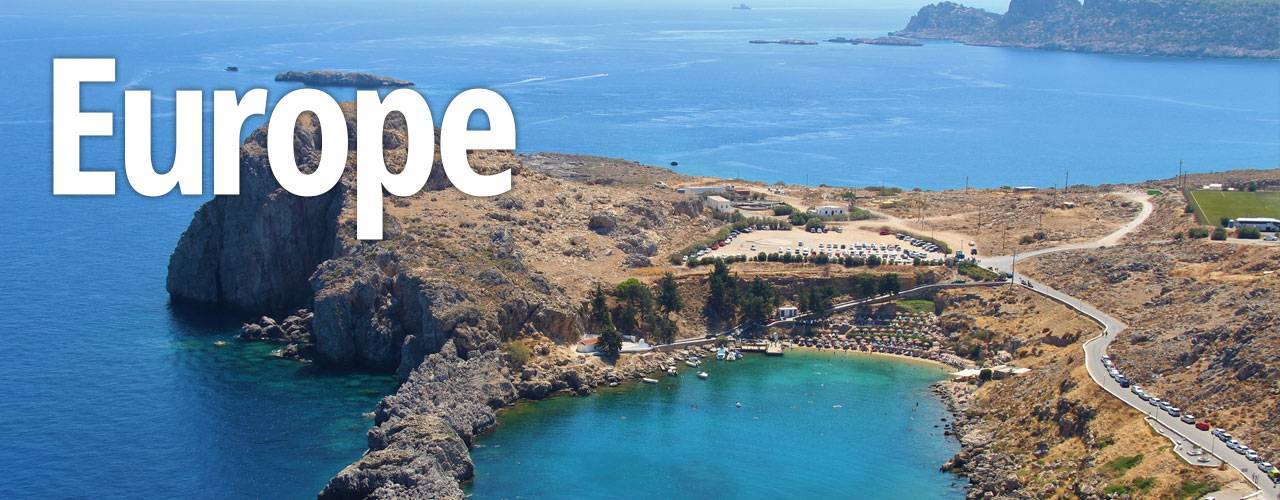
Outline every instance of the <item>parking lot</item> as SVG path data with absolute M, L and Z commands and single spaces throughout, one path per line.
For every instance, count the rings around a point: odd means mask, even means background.
M 890 258 L 899 259 L 901 264 L 910 264 L 913 257 L 903 252 L 908 251 L 925 260 L 941 260 L 948 257 L 941 252 L 930 252 L 898 239 L 895 235 L 860 229 L 845 225 L 829 224 L 830 230 L 819 233 L 809 232 L 801 228 L 793 228 L 787 231 L 765 230 L 739 234 L 727 244 L 706 254 L 711 257 L 736 255 L 755 256 L 761 252 L 772 253 L 790 253 L 804 255 L 814 255 L 818 253 L 826 253 L 831 256 L 868 256 L 874 254 L 886 261 Z

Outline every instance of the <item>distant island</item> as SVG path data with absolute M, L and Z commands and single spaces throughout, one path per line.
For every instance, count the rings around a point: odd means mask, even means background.
M 275 75 L 275 81 L 297 82 L 315 86 L 340 87 L 375 88 L 380 87 L 405 87 L 414 86 L 413 82 L 362 72 L 346 72 L 326 70 L 322 71 L 288 71 Z
M 783 39 L 781 40 L 750 40 L 749 43 L 754 44 L 771 44 L 794 45 L 817 45 L 819 42 L 797 39 Z
M 736 6 L 731 7 L 732 10 L 751 10 L 751 7 L 744 3 L 741 3 Z
M 884 36 L 886 37 L 868 38 L 857 38 L 835 37 L 826 41 L 830 43 L 844 43 L 856 45 L 860 44 L 877 45 L 904 46 L 922 46 L 920 42 L 907 38 L 892 36 Z
M 943 2 L 922 7 L 903 30 L 890 34 L 905 37 L 949 40 L 975 45 L 1020 47 L 1040 49 L 1104 53 L 1206 57 L 1280 58 L 1280 2 L 1251 0 L 1090 0 L 1082 4 L 1079 0 L 1011 0 L 1007 13 L 1002 15 L 952 2 Z

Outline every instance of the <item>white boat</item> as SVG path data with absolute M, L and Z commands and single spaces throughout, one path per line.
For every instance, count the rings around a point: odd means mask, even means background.
M 672 376 L 677 376 L 678 372 L 675 366 L 670 366 L 666 371 L 667 375 Z
M 704 371 L 697 373 L 698 378 L 706 380 L 709 376 L 710 375 L 706 372 Z
M 701 363 L 694 359 L 691 360 L 687 360 L 684 362 L 687 366 L 692 367 L 697 367 Z
M 716 359 L 718 360 L 722 360 L 726 359 L 726 350 L 722 347 L 717 349 L 716 354 Z
M 655 379 L 646 377 L 641 379 L 643 383 L 652 384 L 657 384 L 659 380 Z

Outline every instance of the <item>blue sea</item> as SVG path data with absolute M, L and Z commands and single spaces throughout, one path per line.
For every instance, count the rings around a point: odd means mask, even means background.
M 116 132 L 122 132 L 122 90 L 133 87 L 154 90 L 155 164 L 171 161 L 174 90 L 268 88 L 273 101 L 296 85 L 272 82 L 275 72 L 297 69 L 366 70 L 415 81 L 439 118 L 452 96 L 464 88 L 489 87 L 503 94 L 516 112 L 519 150 L 589 153 L 678 166 L 681 172 L 773 181 L 936 188 L 1060 183 L 1069 170 L 1072 182 L 1116 182 L 1173 176 L 1181 159 L 1191 171 L 1280 166 L 1280 64 L 1273 61 L 1209 60 L 1072 54 L 930 43 L 923 47 L 750 45 L 747 40 L 877 35 L 904 26 L 915 4 L 869 9 L 825 5 L 733 11 L 718 2 L 432 3 L 382 2 L 371 4 L 233 1 L 33 2 L 22 0 L 0 4 L 0 136 L 6 177 L 0 185 L 0 426 L 0 497 L 309 497 L 363 450 L 370 421 L 363 416 L 396 382 L 385 375 L 335 372 L 268 358 L 269 346 L 228 342 L 243 316 L 172 311 L 163 287 L 167 258 L 194 211 L 208 196 L 145 198 L 133 194 L 123 178 L 121 137 L 84 139 L 83 165 L 119 172 L 115 197 L 52 197 L 50 63 L 53 57 L 116 57 L 117 83 L 87 85 L 82 91 L 84 109 L 116 112 Z M 885 472 L 923 488 L 947 488 L 947 480 L 909 467 Z M 676 449 L 689 452 L 708 449 L 711 433 L 690 433 Z M 876 402 L 886 415 L 900 415 L 920 397 Z M 638 425 L 657 413 L 684 411 L 684 398 L 668 410 L 659 405 L 633 413 Z M 477 496 L 510 496 L 520 492 L 478 480 Z M 951 449 L 945 440 L 920 440 L 930 460 Z M 615 451 L 632 457 L 648 443 L 625 440 Z M 606 405 L 623 395 L 545 405 Z M 750 468 L 718 467 L 727 482 Z M 612 414 L 585 406 L 584 421 Z M 479 473 L 501 467 L 483 457 Z M 908 391 L 919 381 L 890 379 Z M 353 91 L 330 89 L 339 98 L 350 99 Z M 846 413 L 865 411 L 851 398 Z
M 733 363 L 708 359 L 698 370 L 708 371 L 709 379 L 701 380 L 688 368 L 679 377 L 662 377 L 659 383 L 607 389 L 587 398 L 566 397 L 521 404 L 501 413 L 496 431 L 478 438 L 472 454 L 477 474 L 470 491 L 474 498 L 709 498 L 769 499 L 789 498 L 963 498 L 963 481 L 938 469 L 960 449 L 955 439 L 944 435 L 947 413 L 928 385 L 946 377 L 947 370 L 937 366 L 862 355 L 791 350 L 782 358 L 751 355 Z

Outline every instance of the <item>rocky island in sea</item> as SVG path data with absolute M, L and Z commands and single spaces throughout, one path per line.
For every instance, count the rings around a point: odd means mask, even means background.
M 907 38 L 892 36 L 883 36 L 885 37 L 867 38 L 858 38 L 836 37 L 826 41 L 830 43 L 842 43 L 856 45 L 860 44 L 898 46 L 922 46 L 923 44 L 917 41 Z
M 297 82 L 313 86 L 336 87 L 375 88 L 382 87 L 406 87 L 413 86 L 414 82 L 362 72 L 349 72 L 325 70 L 319 71 L 289 71 L 277 74 L 274 79 L 278 81 Z
M 1208 57 L 1280 58 L 1280 2 L 1247 0 L 1089 0 L 1082 3 L 1078 0 L 1011 0 L 1007 13 L 1002 15 L 948 1 L 922 7 L 905 28 L 892 34 L 906 37 L 950 40 L 976 45 L 1003 46 L 1083 52 Z

